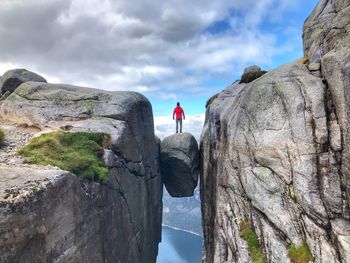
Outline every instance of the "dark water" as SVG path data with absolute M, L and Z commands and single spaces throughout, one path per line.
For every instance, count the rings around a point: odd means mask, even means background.
M 157 263 L 200 263 L 201 259 L 202 245 L 202 237 L 184 231 L 178 230 L 163 226 L 162 231 L 162 241 L 159 246 L 159 250 L 158 254 Z

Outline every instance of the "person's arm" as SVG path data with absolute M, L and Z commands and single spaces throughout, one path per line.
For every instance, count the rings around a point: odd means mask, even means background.
M 182 112 L 184 121 L 185 119 L 185 114 L 183 109 Z
M 175 112 L 175 108 L 173 111 L 173 119 L 174 121 Z

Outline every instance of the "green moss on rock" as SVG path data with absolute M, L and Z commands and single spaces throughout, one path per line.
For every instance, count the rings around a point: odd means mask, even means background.
M 288 255 L 292 263 L 307 263 L 311 261 L 314 261 L 314 259 L 308 246 L 306 242 L 304 241 L 303 240 L 303 244 L 300 246 L 291 245 L 288 250 Z
M 106 181 L 108 176 L 108 170 L 101 159 L 103 152 L 103 148 L 110 148 L 110 136 L 106 134 L 102 133 L 74 132 L 75 133 L 65 132 L 51 132 L 32 139 L 31 142 L 20 150 L 20 154 L 26 157 L 28 163 L 43 165 L 52 165 L 71 172 L 79 176 L 92 180 L 97 180 Z
M 240 83 L 249 83 L 259 78 L 268 72 L 266 71 L 262 70 L 260 71 L 248 72 L 243 74 L 241 78 Z
M 240 223 L 240 237 L 246 241 L 248 246 L 248 250 L 253 262 L 254 263 L 266 263 L 266 259 L 263 250 L 260 245 L 257 236 L 253 230 L 249 221 L 247 220 L 242 220 Z

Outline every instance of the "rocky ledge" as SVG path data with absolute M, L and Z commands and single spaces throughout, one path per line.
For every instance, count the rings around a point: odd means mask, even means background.
M 138 93 L 130 92 L 108 92 L 99 90 L 73 86 L 24 81 L 19 87 L 14 87 L 12 94 L 7 89 L 0 102 L 0 128 L 5 132 L 5 144 L 0 150 L 0 262 L 155 262 L 161 235 L 162 197 L 162 180 L 159 167 L 159 148 L 154 136 L 152 108 L 147 99 Z M 18 154 L 18 150 L 32 138 L 53 131 L 78 132 L 102 132 L 110 134 L 110 148 L 103 151 L 102 158 L 108 170 L 108 179 L 104 182 L 91 181 L 54 167 L 26 164 L 25 159 Z

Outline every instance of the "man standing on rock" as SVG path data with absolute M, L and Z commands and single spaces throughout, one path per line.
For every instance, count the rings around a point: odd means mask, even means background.
M 178 102 L 177 101 L 177 105 L 174 109 L 173 114 L 173 121 L 176 116 L 176 133 L 178 133 L 178 126 L 180 123 L 180 133 L 182 133 L 182 116 L 185 121 L 185 117 L 184 110 L 180 107 L 180 103 Z

